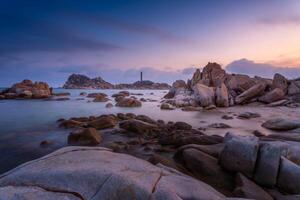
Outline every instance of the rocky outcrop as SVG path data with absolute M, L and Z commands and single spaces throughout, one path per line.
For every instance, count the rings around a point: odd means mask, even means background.
M 188 176 L 184 175 L 176 170 L 161 165 L 155 166 L 148 162 L 129 155 L 114 153 L 109 149 L 98 147 L 66 147 L 44 157 L 24 164 L 0 176 L 0 199 L 5 199 L 16 200 L 20 197 L 27 197 L 32 200 L 43 199 L 49 200 L 64 199 L 78 200 L 107 199 L 113 200 L 122 199 L 135 199 L 139 200 L 148 199 L 161 200 L 159 199 L 177 200 L 184 199 L 207 200 L 222 200 L 227 198 L 205 183 Z
M 113 85 L 105 81 L 100 77 L 97 77 L 92 79 L 84 75 L 78 74 L 73 74 L 69 76 L 67 81 L 66 82 L 63 86 L 63 88 L 68 89 L 112 89 L 113 87 Z
M 273 79 L 269 79 L 256 76 L 255 77 L 251 77 L 241 74 L 229 74 L 216 63 L 209 63 L 201 70 L 197 68 L 192 78 L 186 82 L 182 81 L 182 80 L 174 82 L 173 86 L 170 90 L 164 97 L 166 99 L 171 99 L 173 102 L 167 101 L 176 107 L 193 106 L 202 106 L 199 97 L 199 93 L 195 89 L 197 85 L 202 85 L 211 88 L 214 92 L 213 101 L 205 100 L 204 105 L 212 105 L 214 104 L 218 107 L 224 107 L 233 106 L 236 104 L 243 104 L 255 102 L 260 102 L 268 104 L 282 100 L 287 98 L 288 103 L 281 105 L 292 107 L 300 106 L 296 103 L 300 101 L 300 79 L 288 80 L 283 76 L 279 74 L 275 74 Z
M 34 83 L 30 80 L 23 80 L 22 82 L 14 84 L 12 87 L 5 90 L 0 93 L 0 95 L 4 97 L 4 99 L 13 99 L 17 98 L 26 99 L 38 99 L 47 98 L 51 96 L 52 94 L 52 88 L 49 87 L 47 83 L 43 82 L 34 82 Z

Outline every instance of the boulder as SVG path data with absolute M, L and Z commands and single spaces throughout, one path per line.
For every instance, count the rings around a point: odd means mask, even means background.
M 228 75 L 227 73 L 226 77 L 225 82 L 224 82 L 230 92 L 239 93 L 241 93 L 247 90 L 256 84 L 255 80 L 251 78 L 247 75 L 238 74 L 234 74 Z
M 172 129 L 179 130 L 191 130 L 192 128 L 193 127 L 189 124 L 185 122 L 177 122 L 172 125 Z
M 142 104 L 139 100 L 131 98 L 123 98 L 115 104 L 117 105 L 115 106 L 122 107 L 141 107 L 142 105 Z
M 260 146 L 257 158 L 256 168 L 254 176 L 254 180 L 259 184 L 270 187 L 272 187 L 276 184 L 278 172 L 279 170 L 280 160 L 281 156 L 283 156 L 287 154 L 287 144 L 282 142 L 264 142 L 266 143 L 261 143 Z
M 237 136 L 230 133 L 227 133 L 224 140 L 225 144 L 225 146 L 223 150 L 220 155 L 219 160 L 220 165 L 225 169 L 229 171 L 236 172 L 241 172 L 246 175 L 250 177 L 253 175 L 259 146 L 258 142 L 258 138 L 254 136 Z
M 101 133 L 98 133 L 96 129 L 94 128 L 80 128 L 70 133 L 68 137 L 68 144 L 75 145 L 97 145 L 101 143 L 102 139 Z
M 262 124 L 262 127 L 272 130 L 283 131 L 291 130 L 295 129 L 300 128 L 300 121 L 293 120 L 280 118 L 274 118 L 276 119 L 272 119 L 268 120 Z
M 88 200 L 95 199 L 111 200 L 124 199 L 134 199 L 139 200 L 148 199 L 159 200 L 163 199 L 174 200 L 188 199 L 203 200 L 222 200 L 226 197 L 207 184 L 185 175 L 174 169 L 169 168 L 162 165 L 155 166 L 148 162 L 129 155 L 114 153 L 107 149 L 99 147 L 66 147 L 44 157 L 27 163 L 10 171 L 0 177 L 0 190 L 9 186 L 17 187 L 22 186 L 27 189 L 34 187 L 41 188 L 55 196 L 49 199 L 54 200 L 59 199 L 57 195 L 62 195 L 74 197 L 73 199 L 84 199 Z M 13 187 L 10 193 L 15 194 L 11 200 L 17 200 L 20 193 Z M 0 198 L 1 200 L 7 193 L 2 192 Z M 46 196 L 43 190 L 42 194 Z M 32 200 L 38 199 L 30 198 Z
M 99 95 L 101 94 L 97 95 L 94 99 L 93 102 L 107 102 L 109 99 L 105 96 L 107 95 Z
M 277 101 L 267 104 L 269 105 L 266 106 L 271 107 L 283 106 L 289 103 L 289 100 L 285 99 Z
M 291 194 L 300 194 L 300 166 L 287 159 L 283 157 L 281 157 L 281 163 L 278 176 L 277 185 L 280 189 Z
M 293 95 L 300 94 L 300 80 L 296 81 L 291 81 L 291 82 L 288 88 L 288 95 Z
M 226 85 L 224 83 L 220 84 L 220 85 L 216 87 L 216 94 L 215 92 L 216 98 L 216 106 L 221 107 L 228 107 L 229 105 L 228 91 Z
M 183 91 L 187 89 L 187 85 L 185 81 L 181 80 L 176 80 L 172 85 L 171 89 L 169 91 L 164 97 L 166 99 L 171 99 L 175 97 L 180 91 Z
M 272 84 L 272 88 L 274 89 L 278 88 L 282 90 L 284 93 L 285 94 L 287 93 L 288 87 L 288 80 L 282 75 L 278 73 L 276 73 L 273 78 Z
M 162 110 L 174 110 L 175 108 L 171 105 L 167 103 L 162 103 L 160 107 Z
M 176 151 L 178 152 L 183 151 L 185 149 L 195 149 L 203 152 L 213 157 L 218 158 L 224 147 L 224 144 L 220 143 L 219 144 L 205 145 L 191 144 L 183 146 L 182 146 Z
M 177 147 L 179 147 L 190 144 L 209 145 L 218 144 L 223 142 L 223 138 L 221 136 L 217 136 L 213 135 L 214 136 L 204 135 L 189 135 L 191 136 L 173 137 L 169 137 L 163 138 L 163 136 L 160 140 L 160 143 L 166 145 L 174 145 Z
M 211 87 L 215 87 L 221 84 L 225 79 L 226 73 L 218 63 L 210 63 L 210 62 L 203 68 L 202 72 L 201 83 L 207 86 Z
M 237 104 L 241 104 L 245 103 L 253 98 L 262 95 L 266 87 L 266 84 L 264 83 L 258 83 L 242 93 L 243 94 L 238 95 L 235 99 L 235 101 Z
M 193 87 L 194 95 L 196 100 L 201 106 L 206 107 L 214 104 L 215 94 L 214 89 L 211 87 L 206 86 L 202 84 L 198 83 Z
M 224 123 L 214 123 L 212 124 L 211 124 L 207 127 L 212 128 L 222 128 L 220 129 L 232 128 L 232 127 Z
M 237 186 L 233 192 L 236 197 L 240 197 L 258 200 L 273 200 L 272 196 L 269 194 L 259 186 L 247 178 L 242 174 L 241 173 L 237 173 L 236 178 L 236 184 Z
M 88 121 L 88 126 L 92 127 L 99 130 L 103 129 L 112 128 L 115 126 L 116 126 L 117 122 L 115 118 L 109 116 L 106 116 L 97 118 L 96 119 L 89 122 Z
M 191 148 L 187 148 L 180 152 L 180 151 L 176 153 L 176 159 L 181 161 L 186 168 L 196 177 L 201 180 L 209 184 L 224 194 L 229 195 L 234 188 L 234 176 L 231 174 L 223 170 L 218 164 L 218 160 L 215 158 L 203 152 L 196 149 Z
M 82 122 L 81 122 L 74 120 L 66 120 L 62 121 L 59 125 L 59 127 L 64 128 L 73 128 L 78 127 L 82 125 Z
M 151 134 L 157 131 L 158 127 L 157 125 L 148 123 L 146 122 L 134 119 L 128 119 L 130 120 L 125 120 L 120 122 L 119 125 L 119 127 L 126 130 L 127 131 L 132 132 L 138 135 L 143 136 L 150 136 L 151 138 Z
M 145 115 L 137 115 L 135 118 L 135 119 L 146 122 L 152 124 L 156 124 L 156 121 Z
M 86 96 L 89 98 L 97 98 L 99 95 L 100 99 L 102 97 L 106 97 L 108 96 L 104 93 L 90 93 Z
M 285 95 L 284 91 L 283 90 L 279 88 L 276 88 L 271 91 L 260 97 L 259 96 L 259 101 L 266 103 L 270 103 L 278 101 L 283 99 Z

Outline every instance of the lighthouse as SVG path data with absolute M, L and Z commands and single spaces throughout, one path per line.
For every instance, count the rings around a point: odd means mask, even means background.
M 140 82 L 143 82 L 143 72 L 140 72 Z

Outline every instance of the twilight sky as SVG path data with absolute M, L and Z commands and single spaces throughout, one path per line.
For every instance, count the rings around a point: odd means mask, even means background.
M 300 0 L 253 0 L 249 1 L 231 0 L 194 0 L 134 0 L 130 1 L 122 0 L 96 0 L 83 1 L 64 0 L 56 1 L 38 0 L 12 0 L 0 2 L 0 86 L 8 86 L 15 82 L 26 78 L 46 81 L 52 86 L 60 86 L 71 73 L 82 73 L 92 77 L 99 76 L 112 83 L 137 81 L 139 75 L 139 71 L 143 70 L 145 78 L 155 81 L 170 83 L 176 79 L 189 79 L 195 68 L 202 67 L 209 61 L 216 61 L 233 73 L 245 73 L 251 75 L 272 76 L 275 72 L 279 72 L 291 78 L 300 77 Z

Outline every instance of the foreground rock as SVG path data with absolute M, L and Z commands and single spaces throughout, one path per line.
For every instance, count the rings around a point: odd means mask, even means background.
M 23 80 L 22 82 L 14 84 L 12 87 L 7 89 L 0 93 L 1 96 L 6 99 L 13 99 L 17 98 L 28 99 L 36 99 L 49 98 L 52 94 L 52 89 L 50 88 L 49 87 L 47 83 L 41 82 L 36 82 L 34 83 L 30 80 Z
M 161 166 L 155 166 L 150 163 L 128 155 L 114 153 L 107 149 L 99 147 L 66 147 L 44 157 L 24 164 L 0 176 L 0 199 L 8 199 L 15 200 L 20 199 L 19 196 L 28 197 L 32 200 L 43 199 L 51 200 L 62 199 L 82 200 L 97 199 L 109 200 L 126 199 L 135 199 L 139 200 L 150 199 L 159 199 L 178 200 L 182 199 L 209 200 L 217 200 L 226 199 L 222 194 L 218 192 L 210 186 L 202 182 L 182 174 L 175 170 Z
M 286 119 L 276 118 L 277 119 L 272 119 L 268 120 L 262 124 L 262 127 L 273 130 L 282 131 L 291 130 L 295 129 L 300 128 L 300 121 Z

